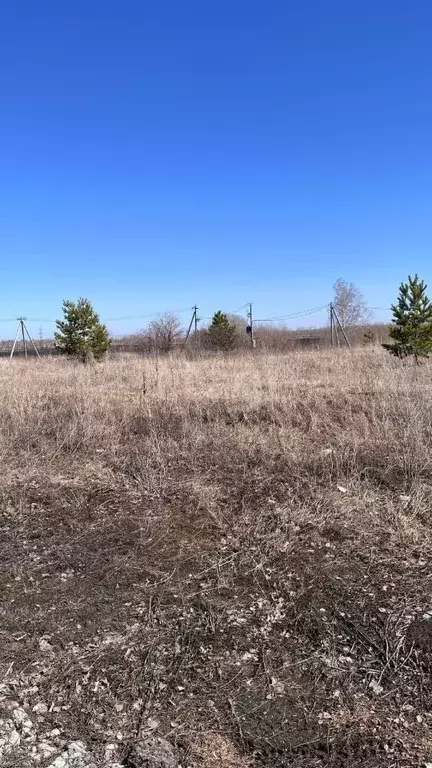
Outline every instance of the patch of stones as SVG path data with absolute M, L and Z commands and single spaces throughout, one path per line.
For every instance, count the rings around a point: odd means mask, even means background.
M 37 736 L 35 725 L 27 711 L 15 702 L 11 702 L 4 716 L 0 718 L 0 764 L 5 756 L 26 753 L 34 766 L 40 764 L 52 768 L 98 768 L 85 743 L 81 741 L 73 741 L 66 745 L 60 746 L 59 742 L 61 733 L 59 729 L 55 729 L 41 738 Z M 145 736 L 130 748 L 126 763 L 118 761 L 118 746 L 114 744 L 105 745 L 104 768 L 165 768 L 178 768 L 178 759 L 174 747 L 166 740 L 154 734 Z M 35 714 L 41 715 L 46 712 L 45 705 L 39 704 L 34 707 Z

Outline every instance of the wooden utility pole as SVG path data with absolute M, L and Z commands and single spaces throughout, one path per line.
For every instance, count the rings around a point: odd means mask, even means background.
M 198 341 L 198 324 L 199 320 L 198 313 L 198 307 L 196 304 L 193 308 L 194 312 L 193 318 L 194 322 L 194 340 L 195 346 L 197 345 Z
M 188 340 L 191 333 L 192 327 L 194 327 L 194 331 L 195 339 L 196 340 L 197 329 L 198 323 L 198 317 L 197 312 L 198 308 L 196 304 L 192 309 L 193 313 L 190 322 L 186 335 L 184 342 L 184 346 L 185 346 Z
M 27 358 L 27 340 L 25 335 L 24 324 L 24 318 L 20 316 L 19 321 L 19 322 L 21 326 L 21 331 L 23 344 L 24 354 L 25 358 Z
M 255 349 L 256 343 L 254 336 L 253 315 L 253 307 L 252 303 L 248 303 L 247 322 L 246 331 L 250 337 L 251 343 L 251 347 Z
M 352 347 L 347 337 L 344 329 L 342 325 L 334 308 L 334 306 L 332 309 L 334 318 L 342 334 L 348 348 Z M 335 326 L 336 330 L 336 334 L 337 332 L 337 326 Z
M 334 322 L 333 309 L 333 305 L 331 302 L 329 306 L 330 316 L 330 321 L 331 341 L 331 346 L 334 347 Z

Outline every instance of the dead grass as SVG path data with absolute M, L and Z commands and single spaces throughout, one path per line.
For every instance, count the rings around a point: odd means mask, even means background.
M 37 745 L 44 734 L 59 730 L 50 742 L 60 749 L 75 739 L 85 741 L 96 765 L 107 765 L 107 746 L 126 767 L 130 747 L 142 733 L 155 732 L 177 746 L 181 764 L 202 768 L 241 766 L 416 766 L 428 762 L 432 720 L 430 682 L 431 612 L 432 386 L 430 366 L 403 367 L 378 349 L 200 360 L 126 358 L 87 368 L 59 360 L 0 362 L 1 539 L 0 556 L 2 701 L 4 711 L 18 703 L 33 721 L 32 740 L 21 732 L 21 744 L 3 759 L 14 765 L 37 763 Z M 31 713 L 40 702 L 48 707 L 43 716 Z

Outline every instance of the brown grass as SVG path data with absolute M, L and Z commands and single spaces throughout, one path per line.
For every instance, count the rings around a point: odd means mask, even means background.
M 74 739 L 85 742 L 95 765 L 107 765 L 107 745 L 116 744 L 116 759 L 128 767 L 130 749 L 142 733 L 158 733 L 177 747 L 180 765 L 201 768 L 241 766 L 412 766 L 427 762 L 431 731 L 430 655 L 432 644 L 431 592 L 432 386 L 430 366 L 404 367 L 378 349 L 354 351 L 189 360 L 116 359 L 98 367 L 80 367 L 62 360 L 0 362 L 0 424 L 1 490 L 0 590 L 2 597 L 0 648 L 0 705 L 6 714 L 19 703 L 32 718 L 35 740 L 21 733 L 21 745 L 3 758 L 12 765 L 28 765 L 32 748 L 53 729 L 60 729 L 50 742 L 60 750 Z M 40 702 L 49 708 L 42 716 L 31 713 Z

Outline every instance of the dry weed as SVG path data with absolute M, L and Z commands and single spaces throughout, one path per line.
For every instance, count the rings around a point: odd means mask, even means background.
M 16 734 L 12 752 L 3 745 L 4 765 L 48 764 L 42 754 L 59 754 L 78 740 L 85 743 L 95 765 L 126 765 L 130 748 L 149 729 L 177 746 L 183 765 L 214 766 L 412 766 L 427 762 L 432 720 L 430 683 L 431 617 L 432 386 L 429 366 L 409 367 L 374 349 L 270 356 L 155 360 L 127 357 L 95 367 L 76 366 L 64 360 L 0 361 L 0 454 L 2 462 L 0 525 L 1 652 L 0 721 L 14 723 L 9 714 L 16 705 L 28 714 L 32 727 L 9 726 Z

